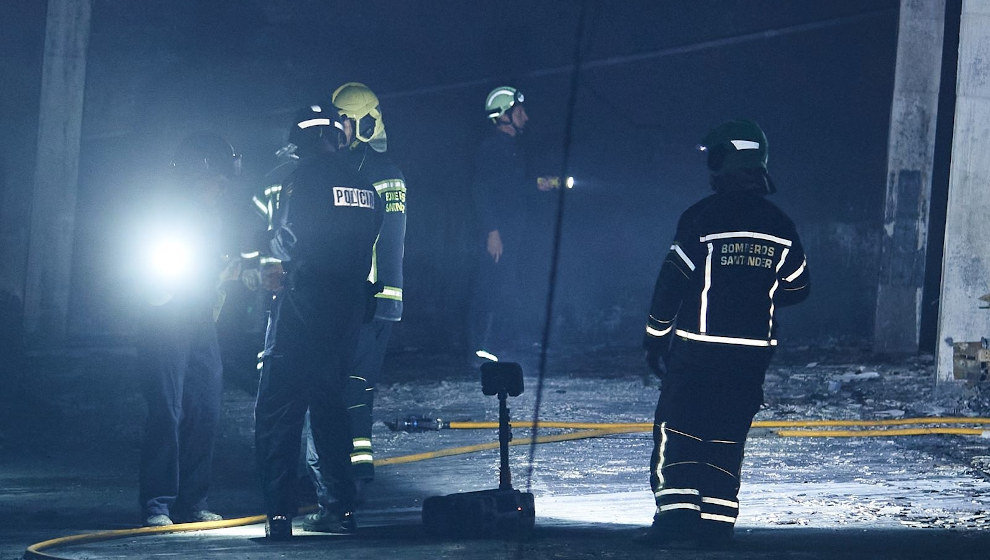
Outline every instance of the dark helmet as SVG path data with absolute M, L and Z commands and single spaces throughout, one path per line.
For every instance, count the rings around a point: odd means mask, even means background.
M 755 121 L 739 119 L 725 122 L 712 129 L 699 144 L 698 148 L 707 154 L 707 165 L 712 174 L 713 185 L 717 190 L 721 190 L 718 185 L 725 184 L 729 176 L 754 179 L 770 193 L 776 191 L 767 173 L 768 143 L 764 133 Z
M 170 163 L 170 167 L 180 173 L 191 176 L 217 174 L 232 180 L 240 174 L 241 166 L 241 156 L 235 152 L 230 143 L 215 133 L 196 133 L 185 138 L 178 147 Z
M 291 121 L 288 139 L 288 144 L 278 151 L 277 155 L 290 157 L 294 159 L 311 156 L 321 152 L 327 151 L 327 147 L 334 150 L 338 145 L 338 135 L 342 133 L 343 127 L 341 120 L 333 111 L 325 111 L 321 105 L 312 105 L 297 111 Z

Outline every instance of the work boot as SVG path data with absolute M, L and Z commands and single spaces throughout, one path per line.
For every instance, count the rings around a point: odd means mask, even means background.
M 183 523 L 206 522 L 214 522 L 223 520 L 223 517 L 218 514 L 212 512 L 204 509 L 205 510 L 198 510 L 176 516 L 176 521 Z
M 307 531 L 337 534 L 353 534 L 357 530 L 355 514 L 349 510 L 342 513 L 336 513 L 322 508 L 320 511 L 306 516 L 302 524 L 302 528 Z
M 173 521 L 168 515 L 162 514 L 158 514 L 154 515 L 149 515 L 144 522 L 144 526 L 149 527 L 160 527 L 173 525 Z
M 702 521 L 699 525 L 696 531 L 696 540 L 699 547 L 707 549 L 724 549 L 730 547 L 733 539 L 734 527 L 732 523 Z
M 266 521 L 265 528 L 266 536 L 269 541 L 286 541 L 292 539 L 292 527 L 291 518 L 283 515 L 270 515 Z
M 633 538 L 634 542 L 640 545 L 661 548 L 694 548 L 698 543 L 692 533 L 687 533 L 677 532 L 658 527 L 653 525 L 643 533 Z
M 656 515 L 652 525 L 648 530 L 633 539 L 636 543 L 646 546 L 662 548 L 692 548 L 697 546 L 697 536 L 698 520 L 697 513 L 681 510 Z

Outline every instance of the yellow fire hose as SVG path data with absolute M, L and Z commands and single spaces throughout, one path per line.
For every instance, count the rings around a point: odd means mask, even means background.
M 968 417 L 917 417 L 912 418 L 865 420 L 757 420 L 752 423 L 753 428 L 793 428 L 832 427 L 857 427 L 896 426 L 922 424 L 969 424 L 986 425 L 990 424 L 990 418 Z M 538 423 L 540 428 L 587 429 L 629 429 L 633 431 L 651 431 L 653 423 L 598 423 L 542 421 Z M 461 422 L 453 421 L 447 426 L 451 429 L 477 429 L 498 428 L 498 422 Z M 533 426 L 532 421 L 517 421 L 510 423 L 513 428 L 527 429 Z
M 95 532 L 56 538 L 33 544 L 26 549 L 24 559 L 72 560 L 42 552 L 51 549 L 70 545 L 112 540 L 126 537 L 219 529 L 263 523 L 266 519 L 265 514 L 211 522 L 185 523 L 162 527 L 149 527 Z M 819 420 L 753 421 L 753 428 L 770 428 L 875 427 L 926 424 L 965 424 L 990 425 L 990 418 L 944 417 L 923 417 L 880 420 Z M 938 434 L 990 436 L 990 431 L 977 428 L 943 427 L 842 430 L 791 429 L 775 430 L 775 435 L 783 437 L 881 437 Z M 552 422 L 538 422 L 540 428 L 581 430 L 569 433 L 540 436 L 534 442 L 539 444 L 607 436 L 617 434 L 653 431 L 653 423 L 608 423 Z M 375 460 L 375 466 L 395 465 L 498 448 L 498 442 L 442 449 L 435 451 Z M 498 428 L 497 422 L 450 422 L 449 429 L 487 429 Z M 527 429 L 533 427 L 533 422 L 510 422 L 513 428 Z M 529 437 L 511 441 L 509 445 L 529 445 Z

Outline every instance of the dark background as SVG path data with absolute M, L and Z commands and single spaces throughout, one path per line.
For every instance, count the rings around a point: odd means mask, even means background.
M 535 171 L 556 175 L 562 171 L 566 113 L 581 3 L 577 1 L 530 2 L 245 0 L 237 2 L 94 0 L 88 60 L 69 330 L 75 341 L 127 341 L 131 318 L 120 294 L 126 290 L 116 247 L 129 236 L 127 214 L 165 167 L 176 143 L 189 132 L 208 129 L 222 133 L 244 156 L 243 201 L 260 185 L 286 135 L 287 121 L 297 107 L 321 100 L 343 81 L 363 81 L 381 97 L 392 157 L 405 172 L 408 184 L 405 317 L 392 336 L 395 349 L 463 350 L 465 322 L 478 245 L 470 191 L 474 148 L 489 129 L 482 106 L 490 88 L 509 83 L 524 91 L 531 120 L 525 136 Z M 637 345 L 654 280 L 681 210 L 709 192 L 703 157 L 693 149 L 707 130 L 725 119 L 744 117 L 760 122 L 770 141 L 769 169 L 780 191 L 771 199 L 794 218 L 808 254 L 815 289 L 806 304 L 782 311 L 784 342 L 816 343 L 869 337 L 872 331 L 898 18 L 897 0 L 715 0 L 684 2 L 629 1 L 588 2 L 568 172 L 578 180 L 565 205 L 555 336 L 559 343 Z M 16 219 L 0 225 L 3 243 L 25 243 L 29 223 L 46 3 L 29 0 L 0 2 L 0 76 L 3 82 L 0 166 L 3 205 Z

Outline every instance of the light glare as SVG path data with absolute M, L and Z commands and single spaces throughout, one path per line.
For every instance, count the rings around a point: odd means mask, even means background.
M 185 274 L 189 268 L 191 259 L 187 245 L 178 239 L 168 238 L 160 241 L 153 246 L 150 256 L 152 272 L 162 278 L 174 279 Z

